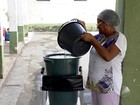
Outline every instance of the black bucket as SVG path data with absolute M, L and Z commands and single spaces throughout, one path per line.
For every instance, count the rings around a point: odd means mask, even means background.
M 81 56 L 87 53 L 89 50 L 91 46 L 91 44 L 82 40 L 80 39 L 82 38 L 80 38 L 82 34 L 86 32 L 86 31 L 82 25 L 83 24 L 78 23 L 80 22 L 74 21 L 71 21 L 64 23 L 60 28 L 58 32 L 58 43 L 61 48 L 66 50 L 73 54 L 75 56 Z

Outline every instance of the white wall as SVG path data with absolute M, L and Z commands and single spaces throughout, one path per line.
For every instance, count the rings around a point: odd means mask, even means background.
M 7 1 L 5 0 L 0 0 L 0 22 L 2 27 L 8 28 L 9 26 L 7 14 L 8 10 L 7 5 Z
M 57 0 L 43 1 L 29 0 L 29 22 L 32 23 L 63 23 L 73 18 L 77 18 L 87 21 L 85 22 L 94 23 L 96 22 L 96 17 L 98 13 L 102 10 L 106 8 L 115 9 L 115 0 L 91 0 L 83 1 L 65 0 Z

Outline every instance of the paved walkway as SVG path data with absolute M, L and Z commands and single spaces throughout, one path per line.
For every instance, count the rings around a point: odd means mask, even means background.
M 4 64 L 3 77 L 4 75 L 3 79 L 0 79 L 0 88 L 3 86 L 4 82 L 12 68 L 13 68 L 13 66 L 18 56 L 21 49 L 19 51 L 18 54 L 10 54 L 9 47 L 9 42 L 5 42 L 4 47 Z M 22 48 L 23 44 L 21 43 L 19 43 L 20 47 L 21 48 Z
M 8 49 L 7 50 L 5 50 L 5 58 L 4 65 L 5 65 L 4 69 L 5 73 L 5 77 L 8 77 L 1 80 L 0 81 L 1 90 L 0 91 L 0 105 L 43 105 L 41 104 L 36 104 L 39 103 L 35 101 L 38 99 L 35 97 L 40 97 L 40 93 L 36 94 L 33 92 L 30 91 L 37 91 L 39 92 L 38 86 L 39 84 L 40 86 L 40 81 L 38 81 L 40 77 L 40 75 L 38 69 L 40 69 L 42 64 L 41 61 L 44 54 L 46 55 L 47 54 L 54 52 L 60 51 L 60 49 L 57 45 L 56 47 L 56 35 L 54 35 L 51 33 L 44 34 L 40 33 L 34 33 L 35 36 L 38 35 L 40 35 L 40 37 L 35 37 L 32 34 L 25 40 L 25 43 L 20 43 L 19 48 L 20 48 L 18 54 L 10 54 Z M 82 104 L 80 105 L 91 105 L 90 95 L 91 95 L 89 91 L 87 89 L 79 94 Z M 87 74 L 88 54 L 85 55 L 80 58 L 80 64 L 83 68 L 83 72 L 84 82 L 85 85 L 85 82 Z M 28 44 L 26 44 L 28 41 L 29 43 L 31 39 L 32 43 Z M 8 42 L 5 46 L 5 48 L 8 47 Z M 35 82 L 37 85 L 33 85 L 32 83 Z M 32 104 L 34 100 L 36 103 Z M 23 48 L 24 46 L 24 50 L 22 50 L 20 49 Z M 48 52 L 48 51 L 52 51 L 53 52 Z M 22 52 L 22 53 L 20 52 L 21 50 Z M 37 87 L 35 88 L 34 86 L 35 86 Z M 25 47 L 27 46 L 28 48 Z M 43 50 L 43 54 L 42 52 Z M 31 92 L 31 96 L 30 94 Z
M 20 91 L 22 87 L 21 88 L 18 84 L 17 85 L 15 80 L 19 80 L 19 78 L 17 78 L 18 72 L 17 72 L 13 70 L 18 57 L 20 56 L 21 51 L 25 44 L 29 42 L 31 39 L 30 35 L 29 37 L 25 37 L 25 41 L 24 42 L 20 42 L 18 45 L 18 53 L 16 54 L 11 54 L 9 48 L 9 43 L 8 41 L 4 43 L 4 66 L 3 75 L 3 79 L 0 79 L 0 105 L 16 105 L 16 103 L 18 99 L 18 97 L 20 93 Z M 14 78 L 9 78 L 9 77 L 12 74 L 14 73 L 17 75 L 13 76 Z M 21 83 L 23 82 L 21 81 L 20 81 Z M 10 79 L 10 83 L 9 80 L 9 79 Z
M 31 40 L 31 36 L 27 36 L 29 37 L 25 37 L 24 42 L 19 42 L 18 45 L 18 53 L 16 54 L 12 54 L 10 53 L 9 44 L 10 44 L 9 41 L 6 41 L 4 44 L 4 66 L 3 75 L 4 75 L 3 79 L 0 79 L 0 88 L 3 86 L 6 79 L 11 71 L 12 70 L 17 58 L 20 54 L 21 50 L 22 50 L 23 46 Z

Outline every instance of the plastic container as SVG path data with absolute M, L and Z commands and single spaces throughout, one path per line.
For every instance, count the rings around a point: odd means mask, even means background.
M 79 58 L 80 57 L 76 57 L 69 55 L 71 54 L 51 54 L 46 56 L 45 55 L 44 59 L 46 67 L 46 72 L 48 76 L 73 76 L 78 74 Z M 77 101 L 78 93 L 77 91 L 50 91 L 48 92 L 49 98 L 49 104 L 52 105 L 77 105 Z
M 89 50 L 91 46 L 91 44 L 82 40 L 81 39 L 81 35 L 85 33 L 86 31 L 82 25 L 78 22 L 74 21 L 69 21 L 63 24 L 62 25 L 59 30 L 58 32 L 58 36 L 57 40 L 59 45 L 62 49 L 65 49 L 71 53 L 75 56 L 81 56 L 87 53 Z

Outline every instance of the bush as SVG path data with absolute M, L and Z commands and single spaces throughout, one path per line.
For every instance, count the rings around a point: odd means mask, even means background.
M 30 24 L 29 27 L 29 32 L 58 32 L 59 29 L 62 24 Z M 87 24 L 86 27 L 87 27 L 87 31 L 97 31 L 96 25 L 94 24 Z
M 50 32 L 54 32 L 58 31 L 58 30 L 60 26 L 60 24 L 32 24 L 30 25 L 29 26 L 29 32 L 45 32 L 49 31 Z

